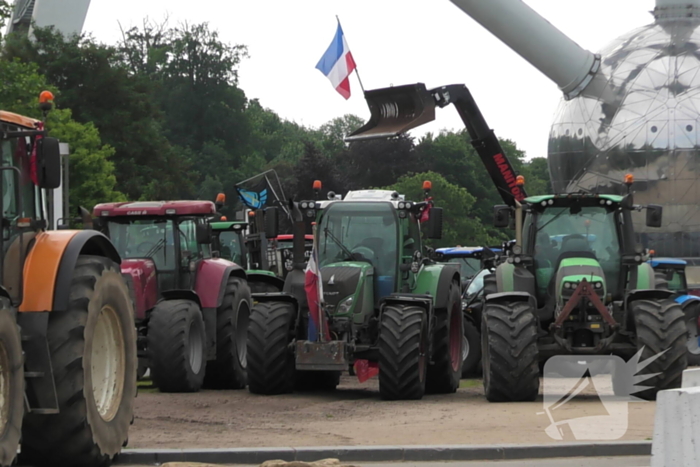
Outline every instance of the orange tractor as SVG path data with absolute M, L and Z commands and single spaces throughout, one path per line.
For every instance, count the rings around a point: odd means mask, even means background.
M 0 110 L 0 195 L 2 199 L 2 233 L 0 237 L 0 402 L 0 467 L 14 463 L 21 442 L 20 462 L 33 465 L 70 466 L 106 466 L 127 442 L 136 391 L 136 337 L 130 295 L 119 268 L 120 257 L 108 238 L 94 230 L 68 230 L 46 231 L 47 201 L 61 182 L 59 144 L 57 139 L 48 137 L 43 122 Z M 45 91 L 39 100 L 45 113 L 51 108 L 52 95 Z

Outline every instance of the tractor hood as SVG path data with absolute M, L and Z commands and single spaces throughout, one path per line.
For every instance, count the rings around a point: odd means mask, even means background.
M 605 298 L 606 292 L 606 287 L 604 271 L 598 261 L 592 258 L 580 257 L 574 257 L 561 260 L 559 268 L 556 273 L 556 295 L 557 301 L 564 301 L 571 297 L 580 282 L 584 279 L 588 281 L 601 299 Z
M 135 316 L 137 320 L 145 319 L 147 311 L 154 307 L 158 298 L 157 276 L 155 264 L 151 259 L 140 258 L 138 259 L 126 259 L 122 261 L 121 266 L 122 274 L 129 285 L 130 291 L 134 305 Z
M 321 268 L 324 301 L 329 312 L 335 315 L 350 315 L 353 311 L 358 302 L 368 299 L 367 294 L 372 295 L 374 275 L 374 268 L 367 262 L 339 262 L 330 264 Z M 368 282 L 371 287 L 364 287 Z

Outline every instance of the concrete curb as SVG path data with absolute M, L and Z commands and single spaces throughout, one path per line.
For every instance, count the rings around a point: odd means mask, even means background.
M 428 446 L 370 446 L 364 447 L 352 446 L 256 448 L 206 449 L 141 449 L 125 450 L 115 460 L 114 464 L 148 464 L 152 465 L 168 462 L 189 462 L 243 464 L 259 464 L 267 460 L 279 459 L 286 461 L 315 461 L 327 458 L 337 458 L 344 462 L 451 461 L 508 460 L 583 457 L 645 456 L 651 454 L 651 441 L 633 441 L 631 442 L 583 443 L 563 443 L 543 445 L 460 445 Z

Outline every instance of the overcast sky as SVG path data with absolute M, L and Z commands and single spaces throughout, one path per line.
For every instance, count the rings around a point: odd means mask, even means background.
M 549 127 L 561 95 L 557 86 L 447 0 L 116 0 L 92 0 L 84 28 L 101 42 L 116 43 L 121 36 L 119 22 L 126 29 L 140 24 L 145 16 L 157 22 L 169 17 L 170 24 L 207 22 L 218 31 L 225 42 L 248 45 L 250 57 L 240 66 L 240 85 L 249 98 L 258 98 L 262 105 L 275 111 L 282 117 L 304 125 L 315 127 L 350 112 L 367 119 L 369 113 L 355 76 L 351 78 L 352 97 L 346 102 L 315 67 L 334 35 L 338 15 L 366 89 L 421 82 L 430 87 L 463 82 L 470 88 L 490 125 L 500 137 L 513 139 L 531 157 L 546 156 Z M 653 0 L 525 0 L 529 5 L 584 48 L 594 52 L 621 34 L 652 21 Z M 439 110 L 436 121 L 413 133 L 463 128 L 454 108 Z

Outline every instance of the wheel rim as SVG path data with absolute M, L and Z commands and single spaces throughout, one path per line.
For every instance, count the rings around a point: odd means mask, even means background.
M 250 309 L 247 301 L 243 300 L 239 304 L 237 315 L 235 337 L 235 344 L 237 351 L 237 358 L 242 368 L 246 368 L 247 364 L 247 332 L 249 324 L 250 314 Z
M 463 346 L 462 355 L 462 362 L 465 363 L 469 355 L 470 349 L 469 343 L 468 339 L 464 335 L 462 346 Z
M 198 374 L 202 368 L 203 346 L 202 334 L 199 322 L 193 319 L 190 324 L 189 335 L 188 350 L 190 367 L 193 373 Z
M 10 383 L 11 379 L 10 370 L 9 358 L 5 347 L 4 342 L 0 342 L 0 434 L 4 434 L 9 422 L 9 418 L 11 391 L 11 387 Z
M 99 313 L 92 340 L 91 359 L 92 390 L 95 404 L 100 417 L 106 421 L 112 420 L 120 407 L 125 378 L 125 364 L 126 360 L 123 330 L 117 313 L 111 306 L 105 305 Z
M 453 371 L 459 371 L 463 363 L 465 356 L 462 348 L 463 342 L 465 338 L 461 324 L 463 323 L 463 317 L 459 305 L 453 306 L 453 307 L 450 319 L 450 355 Z
M 687 344 L 688 352 L 694 355 L 700 354 L 700 348 L 698 336 L 698 317 L 693 313 L 690 314 L 692 315 L 687 322 L 688 336 Z

